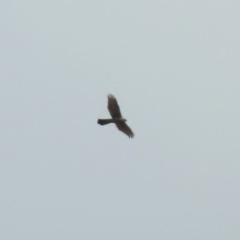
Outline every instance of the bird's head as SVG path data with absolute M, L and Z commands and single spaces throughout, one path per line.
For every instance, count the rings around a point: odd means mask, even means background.
M 122 118 L 120 119 L 124 122 L 128 121 L 126 120 L 128 119 Z

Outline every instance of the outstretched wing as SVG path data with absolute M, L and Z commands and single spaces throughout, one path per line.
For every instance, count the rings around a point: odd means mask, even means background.
M 134 134 L 129 126 L 124 122 L 119 122 L 121 123 L 116 123 L 117 128 L 124 133 L 130 138 L 133 138 L 134 136 Z
M 118 118 L 122 117 L 121 115 L 120 108 L 115 97 L 111 94 L 109 94 L 108 97 L 108 109 L 112 118 Z

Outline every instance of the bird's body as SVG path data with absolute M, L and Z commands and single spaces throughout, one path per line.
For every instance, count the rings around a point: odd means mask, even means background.
M 134 134 L 130 128 L 125 122 L 127 121 L 126 119 L 122 117 L 120 110 L 120 108 L 115 97 L 113 95 L 109 94 L 108 97 L 108 109 L 112 117 L 111 119 L 98 119 L 98 124 L 103 125 L 105 125 L 111 123 L 115 123 L 118 129 L 127 135 L 131 138 L 134 137 Z
M 111 123 L 116 123 L 114 124 L 119 123 L 123 123 L 127 121 L 126 119 L 122 118 L 113 118 L 111 119 L 98 119 L 98 124 L 103 125 L 105 125 Z

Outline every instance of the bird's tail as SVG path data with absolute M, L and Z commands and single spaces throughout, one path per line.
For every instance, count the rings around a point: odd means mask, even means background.
M 111 123 L 112 123 L 112 119 L 98 119 L 98 122 L 97 123 L 101 125 L 105 125 Z

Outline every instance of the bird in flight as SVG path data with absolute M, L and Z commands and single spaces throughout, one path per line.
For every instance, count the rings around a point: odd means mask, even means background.
M 120 108 L 117 102 L 117 99 L 111 94 L 109 94 L 108 97 L 108 109 L 112 118 L 110 119 L 98 119 L 98 121 L 97 123 L 101 125 L 105 125 L 111 123 L 115 123 L 118 129 L 124 133 L 130 138 L 134 138 L 134 134 L 131 129 L 126 123 L 127 120 L 121 116 Z

